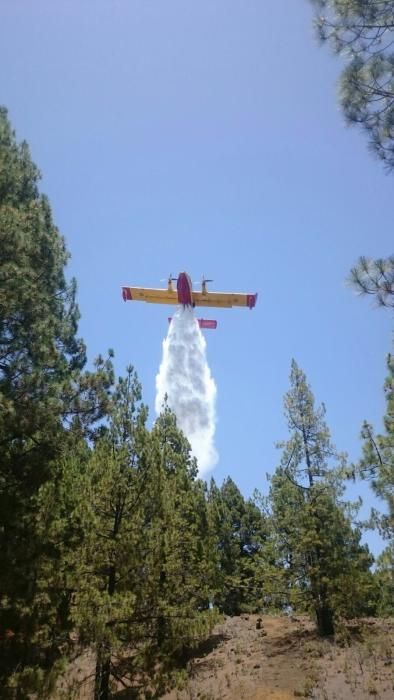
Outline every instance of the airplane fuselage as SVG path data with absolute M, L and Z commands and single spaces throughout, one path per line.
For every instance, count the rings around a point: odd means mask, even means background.
M 193 298 L 192 293 L 192 284 L 190 276 L 186 272 L 182 272 L 178 274 L 177 283 L 177 287 L 178 303 L 183 305 L 184 307 L 189 306 L 194 306 Z

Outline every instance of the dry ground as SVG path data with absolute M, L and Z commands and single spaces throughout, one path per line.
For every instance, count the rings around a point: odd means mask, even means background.
M 337 634 L 335 641 L 322 640 L 317 637 L 313 624 L 305 617 L 295 617 L 243 615 L 235 618 L 227 617 L 214 629 L 210 639 L 188 663 L 183 684 L 162 696 L 160 700 L 288 700 L 297 697 L 309 697 L 318 700 L 394 700 L 394 650 L 394 620 L 366 620 L 350 623 Z M 91 655 L 87 654 L 81 661 L 80 671 L 74 666 L 73 675 L 93 669 Z M 130 700 L 136 696 L 121 688 L 114 697 L 120 700 Z M 79 696 L 79 700 L 91 699 L 91 691 L 86 685 Z
M 291 618 L 267 616 L 261 618 L 262 629 L 258 629 L 258 616 L 246 615 L 236 618 L 227 618 L 215 631 L 222 640 L 207 656 L 194 659 L 189 672 L 189 682 L 182 692 L 174 690 L 164 696 L 162 700 L 239 700 L 288 700 L 295 697 L 310 697 L 319 700 L 390 700 L 394 699 L 393 656 L 394 622 L 367 620 L 360 625 L 355 623 L 343 629 L 335 641 L 323 641 L 317 637 L 314 627 L 306 617 Z

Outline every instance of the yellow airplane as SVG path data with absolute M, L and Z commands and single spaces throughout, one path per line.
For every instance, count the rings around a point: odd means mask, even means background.
M 185 272 L 180 272 L 177 278 L 169 277 L 167 289 L 159 289 L 136 287 L 122 287 L 122 296 L 125 301 L 144 301 L 149 303 L 182 305 L 185 307 L 193 307 L 200 306 L 226 308 L 237 306 L 252 309 L 256 304 L 258 294 L 210 292 L 207 288 L 207 284 L 210 280 L 203 279 L 201 292 L 193 291 L 191 279 L 189 275 Z M 177 281 L 176 290 L 173 286 L 173 281 Z

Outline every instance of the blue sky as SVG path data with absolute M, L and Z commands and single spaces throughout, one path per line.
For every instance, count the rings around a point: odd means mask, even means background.
M 81 334 L 87 343 L 89 358 L 114 347 L 118 374 L 130 363 L 136 367 L 153 417 L 155 378 L 161 358 L 161 342 L 167 330 L 167 308 L 121 302 L 121 284 L 156 286 L 170 273 L 187 270 L 196 282 L 204 275 L 214 278 L 213 290 L 259 292 L 258 306 L 253 310 L 217 310 L 218 331 L 206 332 L 209 362 L 218 388 L 216 444 L 221 460 L 212 474 L 219 483 L 229 474 L 247 496 L 256 488 L 267 492 L 266 472 L 272 472 L 281 457 L 274 443 L 288 436 L 282 402 L 289 385 L 290 362 L 293 356 L 306 373 L 318 402 L 324 401 L 334 443 L 354 460 L 360 455 L 359 430 L 365 417 L 380 430 L 384 406 L 385 355 L 391 348 L 391 318 L 387 311 L 373 309 L 369 301 L 359 299 L 344 284 L 350 268 L 361 254 L 377 257 L 392 254 L 393 181 L 367 151 L 365 138 L 358 130 L 346 128 L 335 97 L 341 62 L 317 44 L 312 27 L 312 11 L 308 2 L 245 0 L 58 0 L 3 0 L 0 10 L 0 102 L 7 106 L 19 140 L 25 138 L 43 175 L 42 188 L 50 198 L 56 222 L 65 237 L 72 256 L 69 271 L 78 278 Z M 364 484 L 351 492 L 361 492 L 367 504 L 371 495 Z M 375 550 L 381 547 L 373 535 L 367 537 Z

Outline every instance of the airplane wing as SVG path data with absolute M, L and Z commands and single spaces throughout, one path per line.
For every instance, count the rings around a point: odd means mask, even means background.
M 227 308 L 235 306 L 246 307 L 251 309 L 255 306 L 257 299 L 257 294 L 228 293 L 214 292 L 193 292 L 193 299 L 195 306 L 220 307 Z
M 144 301 L 149 303 L 162 304 L 178 304 L 178 296 L 176 290 L 146 288 L 130 287 L 122 287 L 122 296 L 125 301 Z

